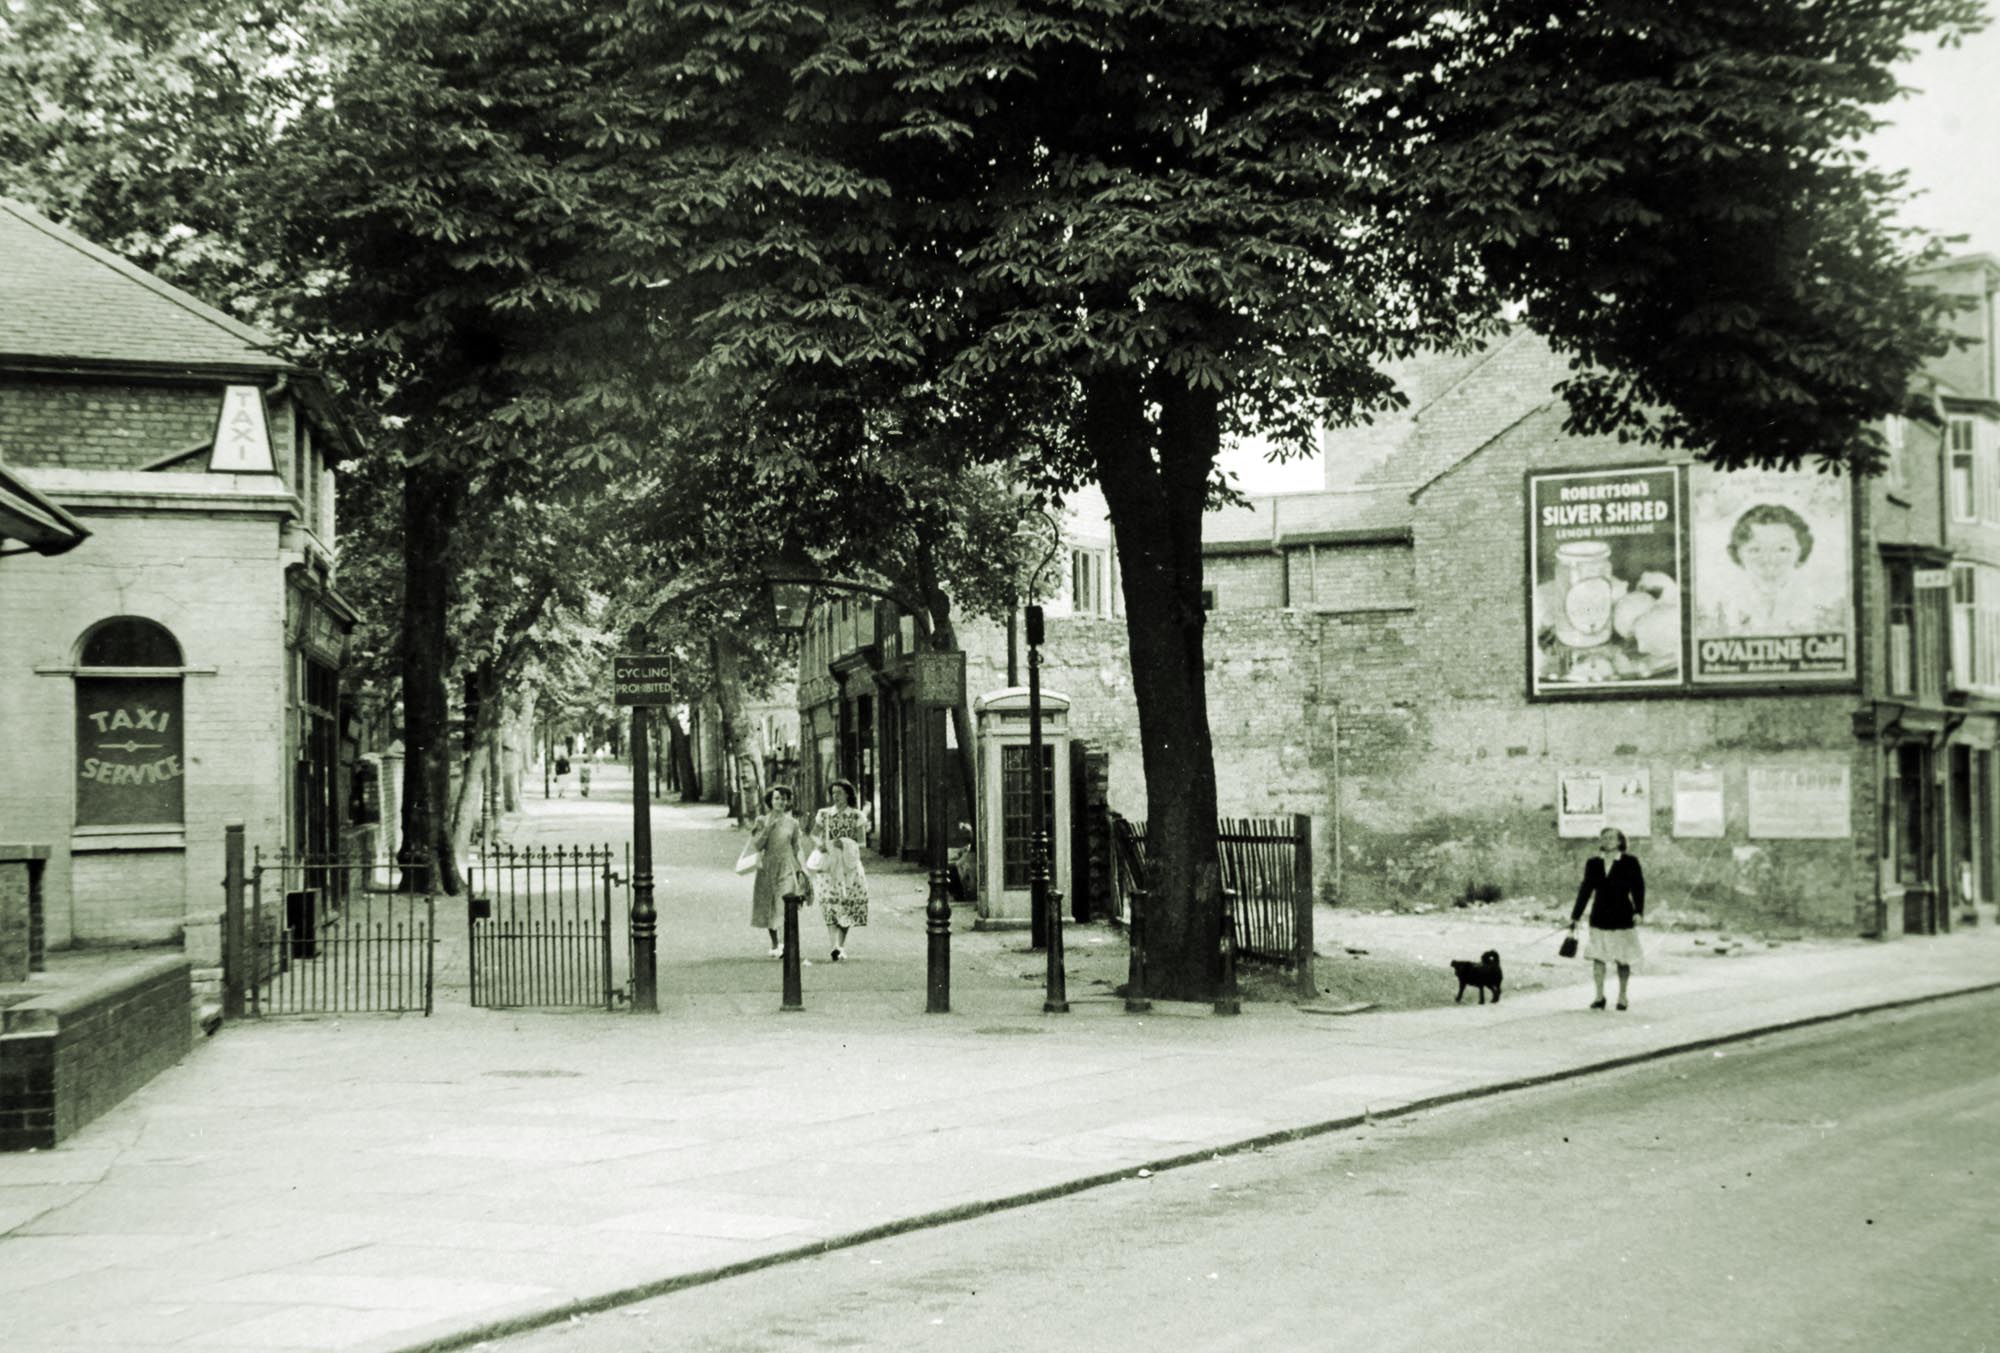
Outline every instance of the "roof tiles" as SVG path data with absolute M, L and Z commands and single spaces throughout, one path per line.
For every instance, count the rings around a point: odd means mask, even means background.
M 275 353 L 277 340 L 167 284 L 17 202 L 0 197 L 0 357 L 92 363 L 139 364 L 174 369 L 287 370 L 293 365 Z

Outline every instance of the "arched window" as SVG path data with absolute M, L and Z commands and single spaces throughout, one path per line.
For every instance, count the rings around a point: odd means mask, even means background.
M 170 632 L 151 620 L 127 616 L 102 621 L 84 635 L 79 645 L 79 670 L 76 681 L 76 826 L 179 826 L 184 819 L 184 769 L 182 717 L 182 650 Z
M 178 667 L 182 665 L 181 649 L 168 630 L 152 621 L 137 617 L 119 617 L 99 623 L 87 632 L 81 646 L 79 665 L 85 667 Z

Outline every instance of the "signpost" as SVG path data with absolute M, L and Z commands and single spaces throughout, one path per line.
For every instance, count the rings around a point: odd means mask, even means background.
M 966 657 L 962 651 L 943 652 L 925 651 L 913 655 L 916 698 L 924 711 L 931 772 L 928 779 L 931 865 L 927 906 L 927 1013 L 950 1013 L 950 969 L 949 938 L 951 913 L 947 845 L 945 776 L 947 758 L 944 731 L 950 709 L 964 701 Z
M 633 1006 L 636 1011 L 658 1013 L 657 955 L 656 948 L 657 926 L 651 851 L 648 708 L 673 703 L 670 693 L 675 659 L 670 655 L 636 653 L 615 656 L 613 663 L 614 705 L 632 707 L 631 739 L 634 807 L 634 851 L 633 898 L 630 921 L 633 956 Z M 634 648 L 642 648 L 646 639 L 642 628 L 632 634 Z

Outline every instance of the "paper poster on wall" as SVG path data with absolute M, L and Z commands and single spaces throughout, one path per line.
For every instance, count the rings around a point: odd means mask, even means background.
M 1672 466 L 1531 474 L 1528 482 L 1531 651 L 1529 681 L 1532 695 L 1589 694 L 1679 686 L 1683 679 L 1682 578 L 1679 472 Z
M 1629 838 L 1650 835 L 1650 771 L 1643 769 L 1616 771 L 1578 768 L 1559 772 L 1557 790 L 1558 834 L 1560 838 L 1591 838 L 1608 826 L 1620 830 Z
M 1692 679 L 1696 684 L 1835 683 L 1852 680 L 1856 669 L 1850 537 L 1852 516 L 1849 479 L 1808 470 L 1721 470 L 1697 465 L 1690 470 L 1689 498 Z
M 1702 769 L 1698 770 L 1675 770 L 1673 791 L 1674 836 L 1686 838 L 1719 838 L 1725 834 L 1723 774 L 1718 770 Z
M 1851 800 L 1847 765 L 1806 767 L 1750 767 L 1748 774 L 1748 828 L 1751 838 L 1842 839 L 1851 835 Z

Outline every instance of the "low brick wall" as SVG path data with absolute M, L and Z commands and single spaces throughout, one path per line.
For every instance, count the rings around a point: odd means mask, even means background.
M 140 960 L 83 985 L 0 1010 L 0 1151 L 52 1147 L 110 1109 L 187 1053 L 192 1043 L 190 963 L 176 955 Z

